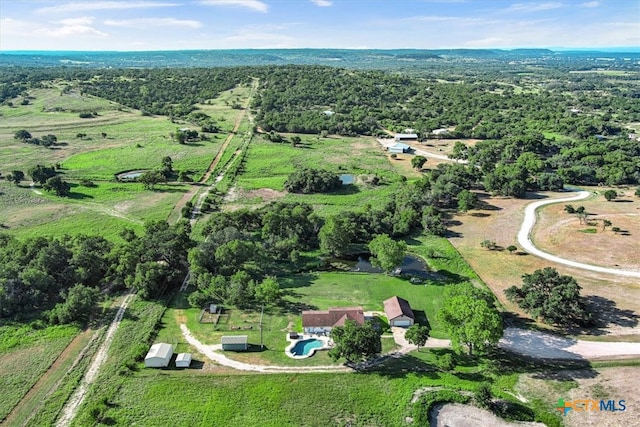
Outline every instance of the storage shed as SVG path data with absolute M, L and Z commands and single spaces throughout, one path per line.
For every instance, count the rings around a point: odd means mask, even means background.
M 397 141 L 414 141 L 418 139 L 418 135 L 414 133 L 405 133 L 401 134 L 396 134 L 394 139 Z
M 152 345 L 149 351 L 145 357 L 145 367 L 151 367 L 156 368 L 167 367 L 169 364 L 173 354 L 173 346 L 169 344 L 165 343 L 158 343 L 153 345 Z
M 240 336 L 222 336 L 221 339 L 222 349 L 226 351 L 244 351 L 248 349 L 248 335 L 242 335 Z
M 192 357 L 191 353 L 179 353 L 176 358 L 176 359 L 175 363 L 177 368 L 188 368 L 190 365 L 192 358 Z

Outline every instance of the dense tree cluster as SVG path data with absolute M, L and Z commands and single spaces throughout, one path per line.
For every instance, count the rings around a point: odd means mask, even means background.
M 436 317 L 442 322 L 450 337 L 454 349 L 459 350 L 465 347 L 469 355 L 488 350 L 496 344 L 503 335 L 503 324 L 499 313 L 495 307 L 495 298 L 490 294 L 467 283 L 451 286 L 445 291 L 445 302 Z
M 35 238 L 22 241 L 5 235 L 0 235 L 0 314 L 0 318 L 40 318 L 42 313 L 55 308 L 54 318 L 63 322 L 81 320 L 85 315 L 90 313 L 84 305 L 86 296 L 95 303 L 92 290 L 85 292 L 85 288 L 98 289 L 109 284 L 103 279 L 109 269 L 109 255 L 113 247 L 111 243 L 101 237 L 77 236 L 58 239 L 42 237 Z
M 268 277 L 273 269 L 273 264 L 285 261 L 296 261 L 301 251 L 309 251 L 318 247 L 318 235 L 322 222 L 309 205 L 298 203 L 274 203 L 254 211 L 246 210 L 215 213 L 206 224 L 204 232 L 207 237 L 204 242 L 190 252 L 191 282 L 196 285 L 197 291 L 191 294 L 190 302 L 196 306 L 211 300 L 242 306 L 257 302 L 265 302 L 265 296 L 273 293 L 269 288 L 273 288 L 273 280 Z
M 194 109 L 196 104 L 217 97 L 220 92 L 231 89 L 239 84 L 250 82 L 250 68 L 208 68 L 206 69 L 136 69 L 102 70 L 93 78 L 84 80 L 81 84 L 82 91 L 97 96 L 106 97 L 123 105 L 141 110 L 147 113 L 165 115 L 173 117 L 189 117 L 198 125 L 211 130 L 215 129 L 215 123 L 201 115 L 189 115 Z
M 322 193 L 329 192 L 342 186 L 342 182 L 338 176 L 333 172 L 321 169 L 307 168 L 303 168 L 295 171 L 289 175 L 284 185 L 285 189 L 290 192 L 307 194 L 314 193 Z
M 522 275 L 523 283 L 521 288 L 513 286 L 504 291 L 509 300 L 514 302 L 533 317 L 546 323 L 564 326 L 576 324 L 584 325 L 590 322 L 590 316 L 580 295 L 581 288 L 573 277 L 559 274 L 554 268 L 547 267 L 530 274 Z
M 134 288 L 143 298 L 155 298 L 180 285 L 187 272 L 187 252 L 194 245 L 189 237 L 189 230 L 182 224 L 171 227 L 164 221 L 147 223 L 144 235 L 138 236 L 128 229 L 123 232 L 124 243 L 114 244 L 101 237 L 80 235 L 60 238 L 43 237 L 21 240 L 0 234 L 0 318 L 23 319 L 46 318 L 55 323 L 63 323 L 87 320 L 102 292 L 127 287 Z
M 331 330 L 330 336 L 335 345 L 329 350 L 329 356 L 335 360 L 345 359 L 347 363 L 353 364 L 367 360 L 376 355 L 380 354 L 382 349 L 380 332 L 373 328 L 371 323 L 366 321 L 364 325 L 359 325 L 355 322 L 351 320 L 346 320 L 344 326 L 337 326 Z

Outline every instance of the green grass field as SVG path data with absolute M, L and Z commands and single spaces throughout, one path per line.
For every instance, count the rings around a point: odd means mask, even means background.
M 116 241 L 119 233 L 125 226 L 140 231 L 145 220 L 165 220 L 188 187 L 186 184 L 158 185 L 154 191 L 144 190 L 139 183 L 114 183 L 114 174 L 127 170 L 152 169 L 160 166 L 162 158 L 168 156 L 172 158 L 174 171 L 189 170 L 194 181 L 200 179 L 221 147 L 226 133 L 210 134 L 207 140 L 181 145 L 171 140 L 170 133 L 185 126 L 194 128 L 193 124 L 182 122 L 173 123 L 166 117 L 143 116 L 138 112 L 101 98 L 64 91 L 65 82 L 50 82 L 46 88 L 29 90 L 29 105 L 21 105 L 16 99 L 13 107 L 0 105 L 0 157 L 2 161 L 0 172 L 5 175 L 16 169 L 26 172 L 37 164 L 51 165 L 58 163 L 62 165 L 61 175 L 72 184 L 71 197 L 61 198 L 48 194 L 38 187 L 32 191 L 28 188 L 29 176 L 18 187 L 0 180 L 0 221 L 4 232 L 23 237 L 43 235 L 86 234 L 97 233 Z M 219 99 L 210 100 L 201 108 L 219 122 L 223 132 L 231 130 L 240 112 L 232 106 L 245 103 L 251 87 L 246 86 L 222 93 Z M 50 133 L 57 136 L 59 144 L 51 149 L 15 141 L 13 134 L 20 129 L 26 129 L 36 138 Z M 99 116 L 89 119 L 79 119 L 78 112 L 95 111 Z M 84 179 L 93 180 L 97 187 L 81 187 L 78 182 Z M 243 132 L 249 129 L 248 121 L 240 127 Z M 81 138 L 76 137 L 80 133 L 86 134 Z M 235 151 L 232 146 L 229 156 Z
M 265 188 L 280 191 L 284 190 L 284 184 L 289 174 L 298 169 L 305 167 L 322 168 L 330 170 L 338 174 L 352 174 L 358 178 L 366 178 L 375 175 L 382 179 L 382 185 L 372 186 L 365 184 L 360 180 L 354 185 L 345 186 L 341 189 L 327 194 L 285 194 L 284 201 L 303 202 L 313 205 L 321 215 L 336 214 L 343 210 L 367 205 L 377 206 L 388 200 L 401 181 L 401 177 L 389 162 L 380 145 L 372 138 L 363 137 L 359 138 L 338 137 L 320 138 L 301 134 L 302 142 L 297 148 L 288 143 L 273 143 L 265 140 L 260 136 L 254 137 L 247 154 L 243 168 L 237 179 L 236 184 L 243 194 L 239 199 L 232 201 L 233 205 L 241 206 L 245 203 L 252 205 L 255 201 L 252 191 Z
M 3 397 L 0 401 L 0 421 L 4 418 L 39 379 L 78 332 L 77 328 L 69 326 L 59 326 L 41 329 L 34 329 L 29 326 L 0 326 L 0 387 Z

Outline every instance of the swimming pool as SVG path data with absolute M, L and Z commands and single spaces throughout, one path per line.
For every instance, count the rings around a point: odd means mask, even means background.
M 290 349 L 290 353 L 294 356 L 311 356 L 316 349 L 323 347 L 324 344 L 323 341 L 316 339 L 306 339 L 296 342 L 295 345 Z

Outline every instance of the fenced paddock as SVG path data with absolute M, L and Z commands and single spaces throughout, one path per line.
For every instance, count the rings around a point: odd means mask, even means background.
M 211 313 L 208 306 L 201 310 L 199 317 L 199 322 L 203 324 L 212 324 L 215 330 L 224 331 L 260 331 L 260 311 L 248 311 L 236 309 L 226 309 L 222 310 L 218 307 L 218 313 Z M 271 330 L 272 316 L 265 313 L 262 320 L 263 324 L 263 331 Z

